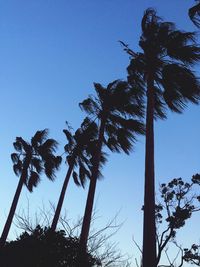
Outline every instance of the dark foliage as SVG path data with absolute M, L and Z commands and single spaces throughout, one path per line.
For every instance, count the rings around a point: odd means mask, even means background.
M 54 153 L 56 151 L 58 144 L 54 139 L 48 139 L 48 129 L 43 129 L 45 130 L 37 131 L 36 133 L 32 138 L 30 143 L 26 141 L 21 137 L 17 137 L 13 145 L 17 153 L 12 153 L 11 158 L 13 162 L 13 169 L 16 175 L 21 176 L 23 172 L 24 183 L 27 187 L 30 192 L 32 192 L 34 187 L 36 187 L 40 181 L 40 177 L 43 172 L 45 173 L 47 177 L 51 180 L 55 180 L 55 173 L 59 168 L 61 161 L 62 160 L 60 156 L 55 156 Z
M 145 98 L 146 84 L 149 73 L 153 76 L 155 100 L 154 114 L 155 118 L 166 118 L 166 107 L 175 112 L 181 113 L 190 101 L 191 102 L 197 104 L 199 100 L 200 92 L 200 87 L 198 79 L 190 67 L 200 61 L 200 49 L 195 40 L 197 36 L 194 32 L 187 32 L 176 29 L 175 24 L 170 22 L 165 22 L 159 17 L 157 15 L 155 9 L 150 8 L 145 11 L 141 24 L 142 28 L 142 33 L 139 44 L 143 52 L 134 53 L 127 45 L 122 42 L 121 43 L 124 49 L 131 57 L 130 63 L 127 69 L 128 73 L 128 80 L 131 85 L 141 91 L 141 93 Z
M 158 251 L 157 263 L 159 262 L 162 252 L 169 242 L 174 242 L 176 238 L 177 231 L 185 226 L 186 222 L 192 217 L 193 213 L 200 211 L 200 196 L 195 192 L 199 192 L 200 179 L 200 174 L 196 174 L 192 176 L 191 180 L 186 182 L 181 178 L 176 178 L 172 179 L 169 183 L 165 183 L 161 184 L 160 189 L 161 195 L 161 199 L 160 203 L 156 206 L 155 213 L 156 211 L 157 229 L 161 223 L 162 225 L 166 224 L 165 230 L 160 234 L 157 233 Z M 189 261 L 193 252 L 195 258 L 198 254 L 197 248 L 195 252 L 194 250 L 195 246 L 190 249 L 185 249 L 185 256 L 182 258 L 186 261 Z
M 23 232 L 17 240 L 7 243 L 1 252 L 0 260 L 1 264 L 1 267 L 67 267 L 83 267 L 101 266 L 98 260 L 94 257 L 87 252 L 81 263 L 79 261 L 80 257 L 79 251 L 79 241 L 77 238 L 67 237 L 66 236 L 64 231 L 58 231 L 54 232 L 47 228 L 42 228 L 38 225 L 31 234 L 27 232 Z
M 200 266 L 200 246 L 195 244 L 193 244 L 190 249 L 184 249 L 184 255 L 183 257 L 184 261 L 185 261 L 194 265 L 199 266 Z
M 196 4 L 189 9 L 188 14 L 191 20 L 194 24 L 196 27 L 200 28 L 200 1 L 198 0 L 196 0 Z

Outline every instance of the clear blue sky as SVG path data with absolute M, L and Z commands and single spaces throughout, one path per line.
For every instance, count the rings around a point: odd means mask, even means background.
M 188 8 L 194 4 L 193 0 L 184 1 L 180 0 L 167 1 L 159 0 L 101 0 L 7 0 L 1 2 L 0 9 L 0 123 L 0 171 L 1 175 L 0 198 L 0 230 L 2 230 L 18 180 L 13 173 L 10 155 L 13 151 L 12 144 L 16 136 L 21 136 L 27 140 L 39 129 L 50 128 L 50 136 L 58 140 L 60 144 L 60 152 L 63 152 L 64 138 L 62 131 L 67 119 L 76 130 L 84 116 L 77 104 L 93 92 L 93 82 L 99 82 L 105 85 L 113 80 L 126 78 L 126 68 L 128 64 L 128 57 L 119 45 L 118 40 L 122 40 L 130 45 L 133 49 L 138 50 L 138 42 L 140 34 L 140 23 L 144 10 L 148 7 L 155 7 L 160 15 L 166 20 L 175 22 L 178 27 L 185 30 L 196 30 L 188 18 L 187 13 Z M 99 182 L 96 194 L 98 214 L 101 218 L 96 223 L 96 227 L 101 227 L 121 209 L 118 221 L 125 221 L 122 228 L 115 238 L 123 252 L 131 254 L 135 257 L 138 253 L 132 241 L 132 235 L 140 243 L 142 239 L 142 214 L 144 170 L 144 138 L 140 138 L 135 147 L 135 152 L 130 157 L 119 155 L 110 155 L 109 161 L 104 170 L 104 179 Z M 183 115 L 169 114 L 168 120 L 156 122 L 155 131 L 155 147 L 156 177 L 157 185 L 174 177 L 190 178 L 194 173 L 200 172 L 199 148 L 200 144 L 200 126 L 199 121 L 200 107 L 190 106 Z M 65 173 L 64 165 L 55 183 L 48 182 L 45 177 L 33 194 L 29 194 L 24 187 L 18 206 L 18 211 L 27 206 L 27 196 L 30 202 L 30 208 L 32 213 L 44 203 L 47 207 L 50 201 L 56 204 Z M 71 183 L 66 196 L 64 207 L 68 212 L 68 217 L 74 220 L 83 214 L 87 190 L 78 189 Z M 188 243 L 198 242 L 200 237 L 193 232 L 187 233 L 187 226 L 184 234 Z M 16 228 L 12 226 L 10 237 L 14 236 Z M 193 220 L 192 228 L 197 224 L 199 217 Z

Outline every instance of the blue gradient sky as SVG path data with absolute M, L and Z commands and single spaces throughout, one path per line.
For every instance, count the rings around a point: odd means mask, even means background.
M 21 136 L 27 140 L 39 129 L 50 128 L 50 136 L 58 140 L 60 144 L 60 153 L 62 153 L 65 139 L 62 130 L 67 119 L 76 130 L 84 116 L 77 104 L 93 92 L 93 82 L 99 82 L 105 85 L 115 79 L 122 79 L 126 77 L 126 68 L 128 64 L 128 57 L 119 45 L 118 40 L 122 40 L 137 52 L 140 33 L 140 23 L 144 10 L 148 7 L 155 7 L 159 15 L 167 20 L 175 22 L 178 27 L 185 30 L 196 30 L 188 18 L 187 13 L 188 8 L 194 4 L 193 0 L 184 1 L 180 0 L 167 1 L 157 0 L 104 0 L 100 1 L 94 0 L 7 0 L 1 2 L 0 15 L 0 120 L 1 127 L 0 134 L 0 171 L 1 175 L 0 198 L 0 230 L 2 230 L 18 180 L 13 173 L 10 155 L 13 151 L 12 144 L 16 136 Z M 142 239 L 142 214 L 144 170 L 144 138 L 140 138 L 135 147 L 135 152 L 130 157 L 113 154 L 109 156 L 109 161 L 104 170 L 104 179 L 99 182 L 96 194 L 96 206 L 100 217 L 96 223 L 97 228 L 102 226 L 120 210 L 118 222 L 124 221 L 124 225 L 115 237 L 122 251 L 138 257 L 138 252 L 132 241 L 132 235 L 140 244 Z M 199 121 L 200 107 L 190 105 L 183 115 L 169 114 L 167 121 L 157 121 L 155 127 L 155 156 L 157 185 L 174 177 L 190 178 L 193 174 L 200 171 L 199 151 L 200 143 L 200 130 Z M 62 184 L 67 166 L 63 166 L 55 183 L 48 182 L 45 177 L 33 194 L 29 194 L 24 187 L 18 206 L 18 212 L 27 206 L 27 196 L 29 199 L 31 212 L 35 212 L 43 204 L 48 206 L 49 202 L 56 203 Z M 64 207 L 68 212 L 68 216 L 73 220 L 82 215 L 85 203 L 87 190 L 78 189 L 71 182 L 65 201 Z M 199 236 L 190 231 L 188 226 L 184 232 L 184 239 L 181 233 L 179 239 L 183 244 L 187 240 L 188 244 L 199 241 Z M 195 228 L 200 217 L 196 216 L 191 227 Z M 11 239 L 15 233 L 16 229 L 13 225 L 10 234 Z

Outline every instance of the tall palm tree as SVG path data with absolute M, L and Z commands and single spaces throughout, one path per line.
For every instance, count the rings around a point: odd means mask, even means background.
M 53 139 L 48 139 L 48 131 L 46 128 L 45 130 L 37 131 L 33 137 L 30 143 L 26 141 L 21 137 L 17 137 L 15 142 L 13 144 L 17 152 L 12 154 L 11 158 L 14 164 L 13 169 L 16 175 L 20 176 L 19 182 L 17 187 L 7 219 L 1 236 L 0 243 L 0 248 L 3 247 L 6 241 L 12 222 L 18 202 L 23 185 L 27 187 L 30 192 L 32 192 L 33 188 L 37 186 L 40 181 L 40 175 L 44 172 L 49 179 L 53 181 L 55 177 L 55 171 L 58 170 L 59 166 L 61 162 L 61 156 L 54 156 L 58 143 Z
M 87 199 L 83 221 L 80 237 L 80 243 L 82 251 L 86 251 L 87 243 L 89 232 L 92 213 L 97 180 L 100 165 L 100 161 L 103 145 L 105 145 L 112 151 L 120 152 L 123 151 L 128 154 L 131 150 L 137 134 L 144 134 L 144 128 L 139 118 L 143 115 L 142 108 L 138 103 L 137 99 L 130 95 L 130 91 L 127 83 L 122 81 L 117 80 L 109 84 L 106 88 L 96 82 L 94 85 L 97 96 L 90 96 L 80 104 L 81 108 L 91 117 L 97 117 L 99 122 L 98 135 L 93 161 L 92 171 Z M 132 98 L 132 104 L 129 102 Z
M 157 15 L 155 10 L 150 8 L 145 11 L 141 24 L 142 28 L 142 33 L 139 44 L 143 52 L 139 53 L 135 53 L 126 44 L 122 43 L 126 52 L 132 57 L 128 69 L 128 82 L 134 87 L 140 89 L 146 99 L 146 138 L 145 161 L 145 183 L 144 206 L 143 244 L 143 267 L 149 266 L 156 267 L 156 237 L 155 214 L 154 161 L 154 119 L 159 118 L 166 118 L 166 108 L 178 113 L 182 112 L 189 102 L 197 104 L 199 100 L 200 92 L 200 85 L 197 78 L 192 70 L 192 66 L 200 59 L 200 50 L 195 41 L 195 34 L 191 32 L 184 32 L 176 29 L 175 25 L 170 22 L 165 22 Z
M 68 142 L 65 146 L 65 152 L 68 154 L 66 160 L 68 164 L 68 170 L 66 174 L 61 192 L 52 223 L 51 228 L 54 232 L 56 229 L 64 199 L 69 181 L 72 174 L 72 176 L 76 185 L 84 187 L 86 179 L 91 177 L 91 158 L 93 154 L 94 147 L 97 137 L 98 129 L 97 131 L 97 126 L 95 122 L 86 117 L 86 118 L 81 125 L 77 130 L 74 135 L 71 133 L 70 128 L 63 130 L 67 138 Z M 105 157 L 101 156 L 101 160 L 103 164 L 105 161 Z M 77 169 L 78 167 L 78 173 Z
M 197 3 L 189 9 L 188 14 L 191 20 L 194 24 L 196 27 L 200 28 L 200 1 L 198 0 L 196 0 Z

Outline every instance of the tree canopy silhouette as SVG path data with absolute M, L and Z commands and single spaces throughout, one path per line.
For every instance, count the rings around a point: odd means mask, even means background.
M 0 240 L 0 249 L 4 246 L 6 240 L 9 232 L 21 192 L 23 185 L 27 185 L 26 186 L 31 193 L 33 188 L 37 186 L 40 180 L 40 175 L 44 172 L 48 178 L 52 181 L 55 179 L 55 171 L 58 170 L 61 162 L 61 157 L 53 155 L 56 151 L 58 143 L 53 139 L 48 139 L 48 131 L 46 128 L 45 130 L 37 131 L 35 135 L 32 138 L 30 143 L 26 141 L 21 137 L 17 137 L 13 145 L 17 153 L 12 153 L 11 158 L 14 164 L 13 169 L 16 175 L 20 177 L 19 181 L 12 203 Z
M 33 267 L 77 267 L 79 263 L 78 264 L 79 246 L 79 240 L 74 237 L 66 237 L 64 230 L 57 231 L 53 231 L 49 228 L 42 228 L 38 225 L 32 233 L 24 232 L 17 239 L 17 240 L 6 243 L 5 247 L 1 251 L 0 256 L 1 266 L 4 267 L 28 267 L 26 266 Z M 84 267 L 101 266 L 99 260 L 90 254 L 86 254 L 83 265 Z
M 96 145 L 98 130 L 96 123 L 88 118 L 85 118 L 80 128 L 77 129 L 74 135 L 71 133 L 70 128 L 63 130 L 68 141 L 68 142 L 65 146 L 65 151 L 67 154 L 66 161 L 69 167 L 65 178 L 61 192 L 52 223 L 51 228 L 53 230 L 55 230 L 58 222 L 65 195 L 71 174 L 73 178 L 76 185 L 84 187 L 87 178 L 89 179 L 91 178 L 92 158 L 93 158 Z M 101 159 L 101 164 L 104 164 L 106 160 L 105 155 L 102 154 Z
M 131 150 L 136 139 L 137 134 L 144 134 L 144 128 L 142 123 L 140 120 L 143 114 L 142 106 L 138 105 L 138 101 L 132 93 L 130 95 L 130 89 L 127 83 L 122 81 L 116 80 L 105 87 L 97 83 L 94 84 L 96 95 L 94 96 L 90 96 L 80 104 L 81 108 L 86 111 L 89 117 L 98 119 L 99 123 L 98 138 L 93 159 L 92 173 L 89 188 L 85 210 L 80 238 L 81 247 L 85 250 L 86 248 L 90 225 L 95 193 L 100 164 L 101 155 L 103 146 L 106 145 L 111 151 L 118 152 L 123 151 L 128 154 Z
M 130 63 L 127 69 L 128 73 L 128 81 L 133 88 L 137 88 L 141 93 L 141 97 L 147 97 L 146 104 L 146 137 L 145 160 L 145 185 L 144 208 L 143 250 L 143 267 L 152 266 L 156 266 L 156 236 L 155 215 L 154 168 L 154 119 L 159 118 L 163 119 L 166 118 L 166 109 L 168 108 L 174 112 L 181 113 L 189 102 L 197 104 L 199 101 L 200 91 L 200 87 L 198 79 L 192 70 L 192 66 L 200 60 L 200 49 L 195 41 L 196 35 L 192 32 L 186 32 L 176 29 L 175 24 L 170 22 L 164 22 L 156 13 L 154 9 L 150 8 L 145 11 L 141 24 L 142 32 L 139 43 L 142 52 L 137 53 L 132 50 L 125 44 L 121 42 L 125 50 L 131 57 Z

